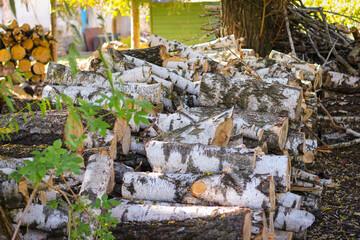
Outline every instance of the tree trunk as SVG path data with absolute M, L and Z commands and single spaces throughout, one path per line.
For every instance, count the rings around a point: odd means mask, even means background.
M 272 48 L 271 40 L 278 30 L 275 24 L 275 16 L 264 16 L 273 11 L 272 9 L 279 9 L 280 1 L 265 1 L 259 0 L 251 1 L 225 0 L 221 0 L 221 12 L 224 30 L 229 34 L 234 34 L 236 39 L 243 37 L 245 37 L 246 47 L 254 49 L 256 53 L 264 57 L 269 54 Z M 265 3 L 268 7 L 264 6 Z
M 131 0 L 131 48 L 136 49 L 140 48 L 140 16 L 139 9 L 140 5 L 139 4 L 139 0 Z

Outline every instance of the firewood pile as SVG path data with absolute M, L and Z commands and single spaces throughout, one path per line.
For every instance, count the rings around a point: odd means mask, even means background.
M 81 176 L 65 176 L 72 188 L 82 196 L 89 195 L 89 200 L 93 201 L 105 193 L 121 196 L 122 204 L 112 209 L 112 215 L 122 222 L 112 231 L 117 238 L 140 238 L 153 235 L 158 239 L 180 238 L 203 239 L 283 239 L 300 238 L 306 236 L 306 229 L 316 220 L 311 212 L 319 209 L 322 189 L 332 181 L 307 172 L 305 166 L 312 163 L 319 148 L 316 133 L 320 109 L 316 90 L 344 81 L 349 84 L 354 81 L 329 72 L 325 81 L 321 66 L 303 61 L 293 56 L 274 51 L 266 58 L 255 57 L 253 51 L 246 49 L 231 49 L 232 45 L 238 46 L 240 41 L 231 36 L 207 44 L 189 47 L 177 41 L 170 41 L 153 34 L 149 39 L 149 48 L 137 50 L 117 50 L 110 48 L 101 53 L 111 67 L 115 86 L 127 93 L 127 97 L 149 101 L 154 107 L 149 116 L 150 125 L 128 123 L 123 119 L 108 119 L 113 127 L 105 137 L 95 134 L 85 133 L 89 136 L 77 151 L 85 156 L 86 168 Z M 53 98 L 55 94 L 63 93 L 74 99 L 79 98 L 95 103 L 101 96 L 111 94 L 105 66 L 98 56 L 90 57 L 87 69 L 73 76 L 70 68 L 50 61 L 47 71 L 42 97 Z M 66 113 L 48 111 L 42 120 L 40 111 L 35 118 L 28 117 L 27 126 L 21 116 L 14 116 L 18 122 L 19 134 L 9 133 L 11 140 L 2 139 L 0 143 L 23 144 L 48 144 L 63 136 L 65 123 L 75 126 L 74 135 L 84 132 L 83 128 L 67 117 Z M 67 209 L 53 210 L 42 203 L 60 196 L 45 187 L 26 218 L 22 224 L 31 226 L 33 233 L 46 237 L 64 233 L 68 219 Z M 24 193 L 18 192 L 18 184 L 6 177 L 25 160 L 8 157 L 7 161 L 1 161 L 1 185 L 0 198 L 14 223 L 18 220 L 24 204 Z M 215 48 L 225 48 L 226 53 L 215 55 Z M 65 185 L 53 178 L 54 184 L 65 190 Z M 203 54 L 211 48 L 211 56 L 220 58 L 216 60 Z M 229 60 L 229 52 L 237 57 Z M 13 116 L 9 115 L 0 121 L 5 121 Z M 87 157 L 89 151 L 96 154 Z
M 0 43 L 0 62 L 2 62 L 2 67 L 1 76 L 8 76 L 14 73 L 15 69 L 18 69 L 25 73 L 27 78 L 32 80 L 34 83 L 44 79 L 45 75 L 45 65 L 51 60 L 51 50 L 55 44 L 55 40 L 50 32 L 44 32 L 42 26 L 38 25 L 32 28 L 26 23 L 21 26 L 19 26 L 16 20 L 13 20 L 6 25 L 0 25 L 3 30 L 0 34 L 2 40 Z

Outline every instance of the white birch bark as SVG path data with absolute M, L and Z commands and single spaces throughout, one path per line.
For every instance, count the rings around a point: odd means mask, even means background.
M 240 171 L 233 171 L 226 174 L 212 175 L 197 179 L 191 187 L 192 195 L 188 194 L 184 200 L 185 203 L 192 203 L 200 200 L 205 203 L 222 205 L 227 206 L 231 206 L 235 205 L 248 207 L 254 209 L 274 210 L 275 204 L 275 189 L 272 176 L 267 176 L 263 175 L 259 176 L 254 176 L 248 172 Z M 195 186 L 203 186 L 200 192 Z
M 60 208 L 53 210 L 50 206 L 37 204 L 32 204 L 29 211 L 25 216 L 24 220 L 22 221 L 21 226 L 31 226 L 36 229 L 45 231 L 50 232 L 56 230 L 66 229 L 68 222 L 68 213 Z M 10 211 L 9 215 L 14 223 L 18 223 L 22 215 L 22 209 L 15 209 Z
M 113 162 L 112 158 L 104 154 L 94 154 L 89 158 L 85 173 L 83 182 L 80 191 L 80 195 L 84 196 L 89 195 L 89 200 L 94 201 L 98 198 L 101 198 L 106 192 L 107 194 L 111 193 L 114 186 L 115 177 L 114 176 L 114 169 Z
M 279 207 L 279 208 L 276 215 L 274 225 L 275 223 L 275 228 L 286 231 L 296 232 L 300 232 L 312 225 L 315 219 L 314 215 L 306 211 L 291 208 Z
M 233 148 L 197 144 L 173 143 L 155 141 L 151 141 L 146 144 L 146 156 L 153 170 L 157 172 L 198 173 L 207 172 L 218 173 L 228 166 L 234 165 L 243 170 L 252 171 L 255 163 L 255 158 L 254 151 L 249 149 Z
M 200 89 L 199 85 L 184 78 L 173 72 L 172 73 L 172 69 L 163 68 L 158 66 L 139 59 L 133 58 L 135 57 L 126 56 L 127 59 L 132 62 L 138 67 L 143 66 L 151 66 L 152 70 L 152 74 L 164 79 L 170 79 L 175 85 L 177 87 L 191 94 L 197 95 L 198 97 L 199 93 L 199 89 Z
M 197 44 L 189 47 L 196 51 L 202 51 L 212 49 L 220 48 L 224 48 L 232 46 L 238 46 L 240 42 L 243 39 L 236 39 L 234 35 L 231 35 L 224 37 L 208 42 Z
M 236 105 L 242 109 L 245 110 L 260 112 L 270 112 L 278 114 L 287 115 L 292 120 L 298 120 L 300 116 L 302 93 L 302 89 L 299 87 L 294 87 L 276 83 L 270 84 L 258 81 L 255 79 L 243 81 L 223 75 L 218 75 L 214 77 L 203 79 L 201 83 L 199 102 L 200 106 L 208 107 L 223 106 L 231 106 Z
M 174 142 L 185 143 L 196 143 L 221 146 L 226 146 L 230 139 L 231 134 L 233 125 L 232 122 L 233 108 L 228 110 L 207 119 L 201 121 L 194 124 L 189 125 L 161 135 L 157 140 L 162 141 Z
M 359 92 L 360 88 L 360 77 L 358 77 L 346 74 L 338 73 L 340 72 L 329 71 L 327 74 L 326 80 L 324 84 L 323 84 L 325 88 L 330 89 L 336 91 L 344 92 L 353 93 Z
M 166 80 L 155 75 L 151 75 L 147 82 L 150 84 L 155 82 L 158 83 L 159 83 L 167 89 L 168 89 L 170 93 L 173 91 L 174 83 L 170 81 Z
M 305 146 L 306 141 L 305 137 L 305 133 L 302 132 L 292 131 L 289 133 L 288 134 L 287 139 L 285 147 L 289 152 L 290 155 L 297 155 L 304 154 L 306 151 L 306 144 Z
M 157 173 L 126 172 L 123 179 L 122 192 L 123 197 L 129 197 L 139 199 L 158 201 L 177 202 L 181 203 L 184 196 L 193 183 L 200 175 L 193 174 Z
M 300 209 L 302 201 L 302 196 L 289 192 L 285 192 L 287 193 L 277 193 L 276 196 L 276 200 L 277 206 L 287 207 L 291 208 Z
M 150 204 L 130 204 L 125 202 L 121 202 L 121 205 L 117 206 L 111 210 L 112 216 L 116 218 L 121 222 L 135 222 L 156 221 L 169 220 L 167 221 L 176 220 L 182 220 L 194 218 L 198 218 L 212 216 L 219 216 L 224 214 L 233 213 L 239 210 L 243 210 L 243 207 L 229 207 L 207 206 L 186 206 L 182 204 L 177 205 L 173 206 L 160 204 L 156 203 Z
M 67 86 L 47 85 L 43 90 L 42 94 L 42 98 L 51 97 L 63 93 L 68 96 L 75 100 L 76 98 L 80 98 L 93 103 L 97 104 L 96 101 L 102 98 L 100 94 L 103 94 L 109 96 L 112 94 L 110 89 L 106 89 L 93 87 L 87 86 L 89 87 L 77 86 Z M 146 84 L 135 83 L 123 85 L 124 87 L 123 91 L 128 94 L 134 98 L 138 98 L 140 95 L 144 97 L 144 100 L 147 100 L 151 103 L 157 105 L 160 101 L 161 84 L 152 84 L 150 85 Z M 123 89 L 120 85 L 118 89 Z M 104 101 L 102 104 L 105 105 Z
M 291 184 L 291 165 L 290 158 L 286 155 L 256 155 L 256 163 L 255 168 L 253 172 L 255 174 L 269 174 L 273 176 L 275 184 L 276 192 L 286 192 L 290 190 Z
M 118 72 L 112 73 L 113 79 L 115 80 L 114 83 L 120 83 L 120 81 L 124 83 L 142 83 L 147 82 L 151 74 L 151 67 L 147 66 L 141 66 L 143 67 L 139 67 L 121 72 Z

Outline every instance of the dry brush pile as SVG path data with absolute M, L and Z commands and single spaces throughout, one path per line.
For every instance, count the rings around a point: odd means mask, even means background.
M 304 170 L 306 164 L 312 164 L 317 150 L 328 150 L 328 147 L 318 147 L 317 126 L 320 111 L 318 98 L 315 92 L 331 82 L 341 82 L 343 75 L 328 75 L 324 82 L 322 67 L 273 50 L 267 59 L 255 57 L 252 51 L 247 49 L 237 50 L 231 47 L 239 45 L 239 41 L 231 36 L 207 43 L 189 47 L 177 41 L 171 41 L 152 35 L 146 49 L 120 51 L 110 48 L 102 53 L 111 68 L 115 86 L 123 90 L 129 97 L 149 101 L 154 107 L 149 116 L 150 125 L 128 123 L 123 119 L 107 119 L 112 126 L 105 137 L 90 133 L 79 151 L 85 156 L 86 166 L 81 176 L 65 176 L 73 189 L 81 195 L 89 194 L 91 202 L 105 193 L 121 196 L 121 205 L 111 209 L 112 213 L 121 223 L 112 231 L 117 238 L 173 239 L 177 238 L 208 239 L 287 239 L 303 237 L 315 218 L 311 213 L 321 207 L 320 198 L 324 186 L 330 184 L 331 180 L 321 178 Z M 94 103 L 103 95 L 111 94 L 105 66 L 98 56 L 90 58 L 86 70 L 77 73 L 74 77 L 69 67 L 51 62 L 48 67 L 42 97 L 53 98 L 55 94 L 63 93 L 72 98 L 81 98 Z M 0 143 L 48 145 L 63 135 L 67 114 L 48 111 L 44 117 L 29 118 L 27 125 L 18 115 L 19 134 L 10 133 L 11 141 L 5 139 Z M 68 219 L 66 209 L 52 210 L 42 202 L 59 197 L 57 193 L 44 188 L 23 224 L 31 226 L 32 233 L 48 236 L 64 233 Z M 21 209 L 24 205 L 24 195 L 18 192 L 18 185 L 7 177 L 12 170 L 4 167 L 17 168 L 25 160 L 7 157 L 1 164 L 0 200 L 14 223 L 18 220 Z M 236 58 L 230 59 L 232 54 L 239 54 Z M 59 184 L 59 189 L 65 188 L 64 184 Z M 80 132 L 83 127 L 75 126 Z

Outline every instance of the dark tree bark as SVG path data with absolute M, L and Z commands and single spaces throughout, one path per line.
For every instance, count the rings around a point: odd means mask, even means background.
M 224 31 L 230 34 L 235 34 L 235 38 L 245 37 L 246 41 L 246 47 L 254 49 L 260 56 L 265 56 L 270 53 L 272 46 L 272 40 L 278 31 L 277 22 L 281 22 L 283 18 L 281 14 L 283 8 L 282 7 L 286 0 L 274 0 L 276 1 L 268 0 L 221 0 L 221 11 Z

